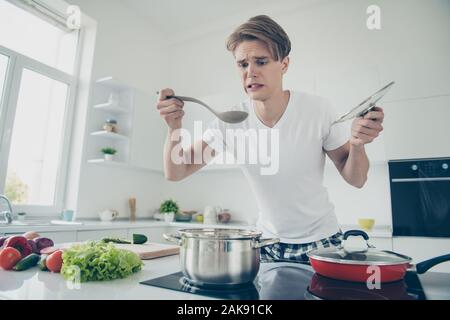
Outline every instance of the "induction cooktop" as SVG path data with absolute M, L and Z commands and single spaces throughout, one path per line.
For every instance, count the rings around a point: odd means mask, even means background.
M 379 289 L 368 289 L 366 284 L 336 280 L 317 275 L 310 266 L 294 263 L 281 262 L 283 263 L 262 263 L 257 278 L 251 283 L 233 288 L 209 287 L 200 287 L 192 285 L 184 276 L 182 272 L 175 273 L 141 282 L 141 284 L 213 298 L 236 300 L 362 300 L 426 300 L 425 294 L 416 273 L 408 272 L 403 280 L 391 283 L 383 283 Z

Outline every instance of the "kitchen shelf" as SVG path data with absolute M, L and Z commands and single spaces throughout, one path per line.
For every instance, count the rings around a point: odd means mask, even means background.
M 130 111 L 126 109 L 121 107 L 114 103 L 108 102 L 109 103 L 105 103 L 92 106 L 96 109 L 97 109 L 118 114 L 128 114 L 129 112 Z
M 131 87 L 112 77 L 106 77 L 96 80 L 96 83 L 101 85 L 106 86 L 114 90 L 119 90 L 119 91 L 131 89 Z
M 163 175 L 163 171 L 159 170 L 141 167 L 128 164 L 128 163 L 116 161 L 107 161 L 103 159 L 92 159 L 87 161 L 89 162 L 87 163 L 91 164 L 104 166 L 121 168 L 126 169 L 141 171 L 151 172 Z
M 116 161 L 112 160 L 111 161 L 107 161 L 103 159 L 92 159 L 87 161 L 89 162 L 87 163 L 94 164 L 98 164 L 108 166 L 125 167 L 129 166 L 128 165 L 127 163 L 123 162 Z
M 97 132 L 92 132 L 91 135 L 94 136 L 106 138 L 116 140 L 128 141 L 129 139 L 128 137 L 123 135 L 106 131 L 95 131 Z

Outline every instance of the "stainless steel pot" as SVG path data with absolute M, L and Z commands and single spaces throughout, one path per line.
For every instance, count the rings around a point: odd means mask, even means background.
M 178 231 L 177 234 L 164 234 L 164 238 L 181 246 L 180 253 L 180 262 L 182 271 L 185 276 L 192 284 L 200 286 L 212 286 L 216 285 L 227 286 L 234 286 L 252 282 L 255 278 L 259 270 L 260 264 L 260 248 L 264 246 L 271 245 L 279 242 L 279 239 L 271 239 L 261 240 L 261 232 L 238 229 L 225 229 L 202 228 L 198 229 L 183 229 Z

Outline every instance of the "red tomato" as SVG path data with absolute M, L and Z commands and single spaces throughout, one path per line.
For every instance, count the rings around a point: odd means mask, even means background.
M 0 267 L 6 270 L 11 270 L 17 263 L 17 262 L 21 260 L 21 254 L 18 250 L 13 247 L 7 247 L 0 251 Z
M 48 269 L 52 272 L 59 273 L 62 267 L 63 262 L 62 257 L 63 250 L 58 250 L 48 256 L 46 260 L 46 265 Z

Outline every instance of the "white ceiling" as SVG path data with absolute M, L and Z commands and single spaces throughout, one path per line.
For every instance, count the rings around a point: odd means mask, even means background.
M 123 1 L 120 2 L 140 15 L 148 19 L 150 24 L 154 26 L 161 32 L 166 35 L 176 35 L 193 29 L 197 29 L 225 21 L 232 16 L 266 14 L 274 8 L 282 10 L 292 6 L 307 2 L 313 2 L 318 0 L 309 1 L 301 0 L 129 0 Z

